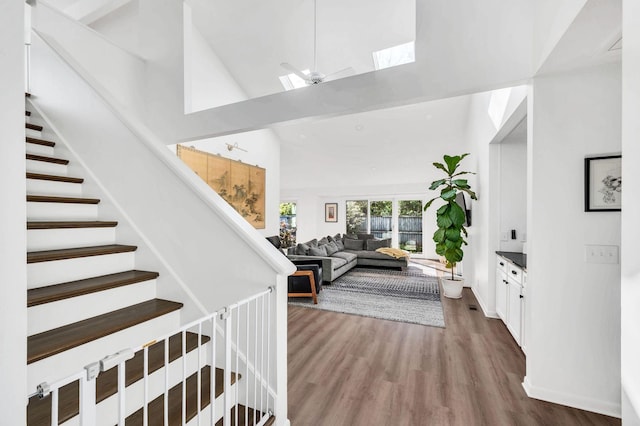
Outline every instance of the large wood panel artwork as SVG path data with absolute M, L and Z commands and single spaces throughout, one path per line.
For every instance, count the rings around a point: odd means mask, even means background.
M 196 149 L 177 145 L 177 154 L 186 164 L 250 223 L 257 229 L 265 229 L 265 191 L 266 173 L 265 169 L 215 155 Z

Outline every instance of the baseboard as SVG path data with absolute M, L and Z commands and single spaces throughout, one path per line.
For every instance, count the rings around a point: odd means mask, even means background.
M 478 294 L 475 289 L 475 287 L 471 287 L 471 289 L 482 310 L 485 317 L 499 319 L 497 312 L 488 310 L 482 299 Z
M 617 418 L 621 418 L 621 404 L 617 404 L 574 395 L 534 386 L 530 381 L 526 375 L 522 385 L 528 397 L 532 398 L 593 412 Z

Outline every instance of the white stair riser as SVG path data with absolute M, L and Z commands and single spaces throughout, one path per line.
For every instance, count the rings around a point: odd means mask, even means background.
M 36 173 L 57 175 L 66 176 L 68 170 L 66 165 L 41 161 L 31 160 L 26 160 L 26 171 Z
M 63 260 L 45 262 L 33 263 L 27 265 L 27 274 L 28 288 L 32 288 L 89 278 L 104 275 L 135 269 L 135 252 L 122 253 Z
M 28 315 L 28 335 L 32 335 L 90 318 L 133 305 L 156 297 L 156 279 L 144 282 L 128 285 L 50 303 L 29 307 L 27 311 Z
M 26 136 L 29 137 L 35 138 L 42 139 L 42 131 L 38 131 L 33 129 L 27 128 L 26 129 Z
M 115 227 L 106 227 L 104 228 L 81 228 L 59 229 L 36 229 L 28 230 L 27 235 L 27 247 L 28 251 L 50 250 L 55 249 L 96 246 L 101 245 L 114 244 L 116 239 L 115 234 L 116 234 Z
M 44 156 L 55 157 L 54 151 L 54 147 L 45 146 L 37 144 L 30 143 L 26 143 L 26 152 L 30 154 L 40 155 Z
M 46 382 L 51 383 L 76 373 L 87 365 L 125 348 L 132 348 L 145 343 L 145 340 L 150 340 L 157 336 L 162 336 L 180 327 L 180 311 L 175 311 L 168 314 L 104 337 L 33 363 L 27 366 L 27 384 L 29 392 L 33 392 L 39 383 Z
M 98 216 L 98 204 L 92 204 L 58 203 L 36 202 L 27 202 L 27 220 L 33 221 L 38 220 L 96 220 Z
M 80 197 L 82 194 L 82 186 L 81 184 L 65 182 L 45 180 L 35 179 L 27 179 L 27 194 L 40 195 L 68 196 L 73 197 Z

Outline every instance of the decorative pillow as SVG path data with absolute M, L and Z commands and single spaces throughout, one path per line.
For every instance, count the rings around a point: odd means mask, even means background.
M 295 254 L 300 255 L 308 255 L 311 247 L 305 243 L 298 243 L 296 247 Z
M 320 245 L 322 246 L 315 247 L 311 247 L 309 251 L 309 255 L 314 256 L 327 256 L 326 246 L 324 245 Z
M 338 247 L 335 242 L 330 242 L 324 246 L 326 250 L 327 254 L 327 256 L 330 256 L 335 253 L 339 251 Z
M 386 247 L 390 247 L 391 245 L 391 240 L 392 239 L 388 238 L 387 239 L 377 240 L 370 239 L 366 240 L 366 250 L 370 251 L 374 251 L 379 248 Z
M 373 239 L 375 238 L 373 234 L 362 233 L 358 233 L 357 235 L 358 239 L 362 240 L 366 240 Z
M 343 240 L 345 250 L 363 250 L 365 241 L 361 240 L 355 240 L 347 238 Z
M 354 234 L 344 234 L 343 237 L 343 239 L 350 239 L 357 240 L 358 238 L 358 236 Z
M 317 239 L 313 239 L 305 243 L 303 243 L 310 247 L 318 247 L 318 241 Z
M 345 247 L 342 239 L 339 239 L 335 241 L 335 243 L 338 249 L 338 251 L 341 251 L 345 249 Z
M 293 255 L 297 254 L 296 251 L 297 246 L 292 246 L 294 247 L 289 247 L 287 250 L 287 254 L 289 255 Z
M 329 236 L 327 237 L 329 241 L 330 242 L 334 242 L 342 239 L 340 234 L 339 233 L 333 236 Z
M 328 241 L 327 237 L 324 237 L 317 241 L 318 246 L 324 245 L 329 243 L 329 239 Z

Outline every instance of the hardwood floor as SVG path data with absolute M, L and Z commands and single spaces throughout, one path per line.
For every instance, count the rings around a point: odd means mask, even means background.
M 471 291 L 465 288 L 462 301 L 443 299 L 446 325 L 444 329 L 290 306 L 288 314 L 288 373 L 289 417 L 293 426 L 390 425 L 465 425 L 519 425 L 621 425 L 621 420 L 528 398 L 521 385 L 525 372 L 525 358 L 501 321 L 484 317 L 480 310 L 469 310 L 469 304 L 479 305 Z

